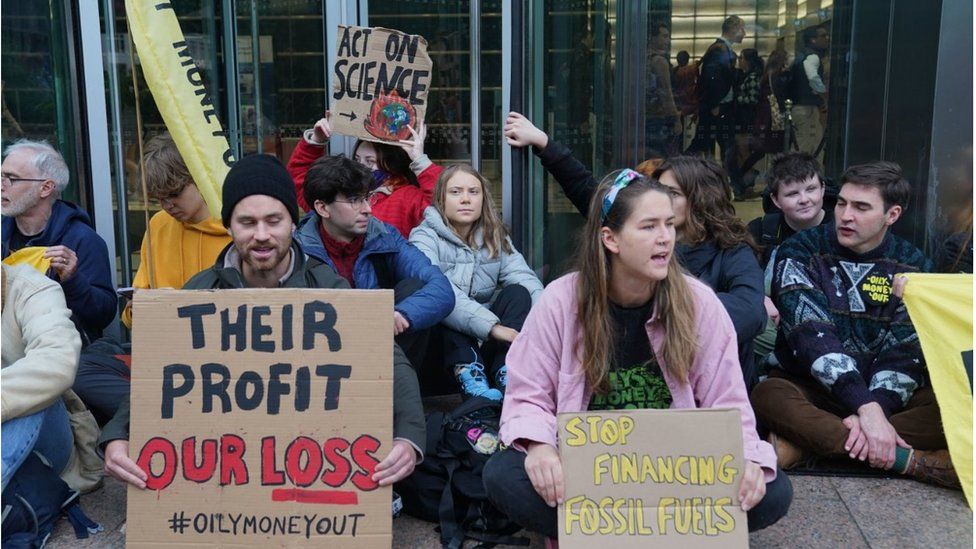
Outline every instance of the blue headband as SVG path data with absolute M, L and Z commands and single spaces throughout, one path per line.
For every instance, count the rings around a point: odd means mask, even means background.
M 628 185 L 641 175 L 637 172 L 630 169 L 623 169 L 615 179 L 609 190 L 603 200 L 601 221 L 605 221 L 610 210 L 620 190 L 628 186 Z

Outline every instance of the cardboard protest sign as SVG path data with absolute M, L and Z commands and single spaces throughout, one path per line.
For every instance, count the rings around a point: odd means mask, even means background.
M 392 291 L 267 289 L 210 291 L 142 291 L 135 294 L 130 455 L 149 475 L 147 490 L 129 487 L 127 545 L 135 547 L 214 546 L 258 547 L 324 545 L 391 547 L 391 489 L 378 487 L 370 478 L 378 462 L 389 453 L 392 443 Z
M 748 547 L 746 514 L 739 507 L 737 494 L 744 467 L 742 436 L 739 411 L 727 409 L 702 410 L 634 410 L 559 414 L 560 454 L 565 485 L 564 503 L 559 506 L 558 520 L 559 542 L 562 548 L 592 548 L 594 543 L 610 542 L 608 547 L 679 547 L 683 549 L 702 547 Z
M 414 127 L 424 120 L 428 92 L 431 84 L 432 62 L 427 52 L 427 41 L 422 37 L 390 29 L 347 26 L 339 25 L 338 34 L 331 124 L 335 132 L 370 141 L 387 142 L 412 138 L 407 125 Z

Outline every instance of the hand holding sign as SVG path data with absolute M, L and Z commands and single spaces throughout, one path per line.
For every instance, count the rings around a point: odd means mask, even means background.
M 739 490 L 738 497 L 742 510 L 747 511 L 751 509 L 763 499 L 766 491 L 766 486 L 762 469 L 758 464 L 747 460 Z
M 424 145 L 426 137 L 426 127 L 422 121 L 419 121 L 416 130 L 411 126 L 407 126 L 413 139 L 404 139 L 399 141 L 399 145 L 408 155 L 411 161 L 415 161 L 424 154 Z
M 402 440 L 396 440 L 393 444 L 393 448 L 388 456 L 377 465 L 372 479 L 381 486 L 385 486 L 393 484 L 409 476 L 413 471 L 416 465 L 417 458 L 415 449 L 409 442 Z
M 553 446 L 544 443 L 530 442 L 525 462 L 525 470 L 535 490 L 546 502 L 551 508 L 563 502 L 564 492 L 564 483 L 562 467 L 558 451 Z
M 117 439 L 107 443 L 104 453 L 105 463 L 105 474 L 133 485 L 141 489 L 146 487 L 147 474 L 128 456 L 128 449 L 129 445 L 127 440 Z
M 316 143 L 321 144 L 325 144 L 330 139 L 333 132 L 330 122 L 331 115 L 331 111 L 326 111 L 325 116 L 317 121 L 313 128 L 313 138 Z

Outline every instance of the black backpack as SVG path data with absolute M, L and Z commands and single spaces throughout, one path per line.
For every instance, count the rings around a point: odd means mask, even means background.
M 427 450 L 423 461 L 408 478 L 398 484 L 396 490 L 402 496 L 404 512 L 417 518 L 438 524 L 443 548 L 458 549 L 466 539 L 481 541 L 480 547 L 490 548 L 498 544 L 529 545 L 528 538 L 512 536 L 522 528 L 511 521 L 488 501 L 482 478 L 483 467 L 494 453 L 501 449 L 497 438 L 502 403 L 479 397 L 474 397 L 467 400 L 450 412 L 433 412 L 427 416 Z
M 17 470 L 2 493 L 2 548 L 7 549 L 43 548 L 57 522 L 62 516 L 66 516 L 72 524 L 77 538 L 82 539 L 101 531 L 103 527 L 88 518 L 79 506 L 79 492 L 72 489 L 58 476 L 38 453 L 32 451 Z

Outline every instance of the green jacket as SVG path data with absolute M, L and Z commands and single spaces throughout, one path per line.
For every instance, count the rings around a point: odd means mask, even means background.
M 426 425 L 417 376 L 409 361 L 398 345 L 394 342 L 393 363 L 394 368 L 393 401 L 393 434 L 395 439 L 404 439 L 411 443 L 419 453 L 418 462 L 424 454 L 426 445 Z M 282 288 L 348 289 L 350 284 L 325 263 L 304 254 L 297 243 L 292 242 L 292 251 L 296 260 L 292 274 L 281 284 Z M 233 243 L 221 252 L 214 266 L 195 275 L 185 284 L 183 289 L 197 290 L 202 289 L 238 289 L 247 287 L 241 272 L 236 268 L 224 266 L 225 258 Z M 104 449 L 104 445 L 115 439 L 129 439 L 130 402 L 127 398 L 120 403 L 117 413 L 104 427 L 98 441 L 99 448 Z

